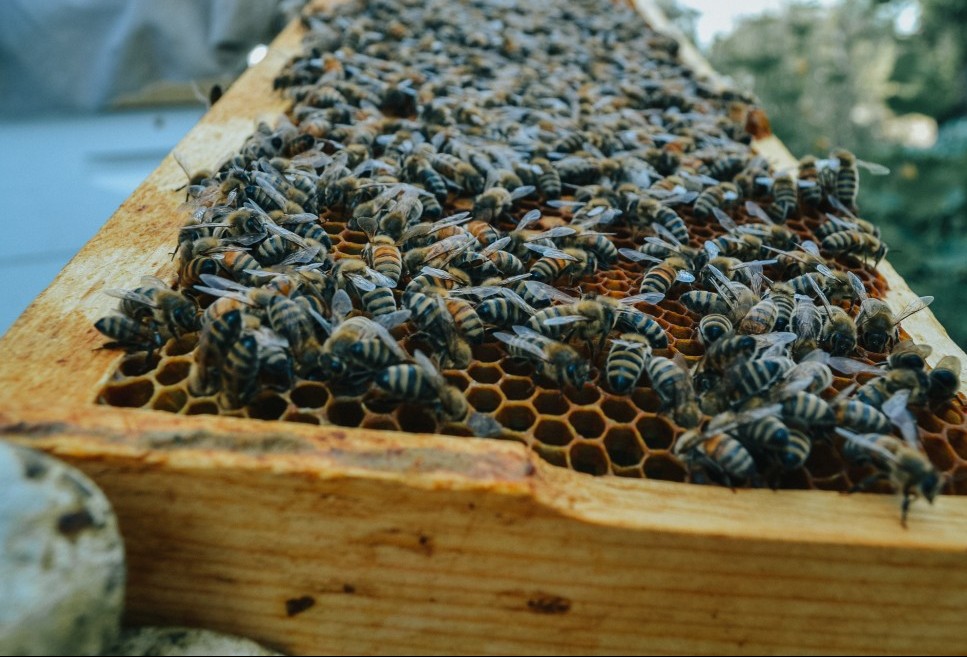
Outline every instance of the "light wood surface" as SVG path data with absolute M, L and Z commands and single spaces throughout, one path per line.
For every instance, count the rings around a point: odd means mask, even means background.
M 962 652 L 963 610 L 967 605 L 967 501 L 943 496 L 932 506 L 916 503 L 907 530 L 900 529 L 896 498 L 811 491 L 738 490 L 589 476 L 549 466 L 515 443 L 120 409 L 94 405 L 95 394 L 120 357 L 99 348 L 103 340 L 91 324 L 116 303 L 102 289 L 133 286 L 145 272 L 170 277 L 172 235 L 183 221 L 184 175 L 170 155 L 28 310 L 0 343 L 0 384 L 8 395 L 0 410 L 0 436 L 47 450 L 79 466 L 104 488 L 116 507 L 129 558 L 128 620 L 133 623 L 184 624 L 237 633 L 289 652 L 578 653 Z M 299 28 L 293 24 L 272 45 L 273 54 L 238 81 L 175 150 L 196 168 L 212 166 L 250 134 L 256 119 L 285 109 L 269 87 L 286 56 L 298 50 Z M 922 312 L 907 331 L 924 330 L 939 356 L 939 327 Z M 906 294 L 897 277 L 892 294 Z

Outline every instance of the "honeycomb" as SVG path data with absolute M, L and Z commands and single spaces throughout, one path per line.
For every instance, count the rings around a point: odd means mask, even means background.
M 673 454 L 673 446 L 684 430 L 662 411 L 657 394 L 642 380 L 628 395 L 613 394 L 603 379 L 605 353 L 591 354 L 585 346 L 574 345 L 593 365 L 589 382 L 579 389 L 560 387 L 536 374 L 532 363 L 509 357 L 503 344 L 489 337 L 473 349 L 473 360 L 465 370 L 444 370 L 446 381 L 461 390 L 475 411 L 493 416 L 503 428 L 500 438 L 521 442 L 548 463 L 596 476 L 615 476 L 685 482 L 694 478 L 688 467 Z M 262 420 L 472 437 L 464 423 L 444 421 L 424 404 L 391 401 L 373 388 L 364 391 L 342 388 L 330 382 L 296 379 L 291 389 L 280 391 L 266 387 L 243 409 L 223 409 L 216 396 L 196 397 L 188 392 L 187 380 L 199 334 L 187 334 L 169 341 L 157 353 L 138 352 L 126 354 L 97 397 L 99 403 L 120 407 L 143 408 L 187 415 L 216 414 Z M 919 410 L 916 415 L 922 444 L 933 465 L 948 476 L 945 493 L 967 494 L 967 427 L 962 396 L 939 408 Z M 805 468 L 779 474 L 769 484 L 782 488 L 846 491 L 873 471 L 872 466 L 847 463 L 837 441 L 816 440 Z M 659 305 L 647 308 L 667 332 L 669 347 L 654 354 L 669 357 L 677 353 L 692 365 L 701 359 L 705 351 L 695 332 L 700 316 L 686 309 L 678 296 L 689 288 L 677 284 Z M 642 265 L 622 260 L 615 266 L 580 280 L 572 286 L 580 291 L 619 298 L 636 293 L 645 270 Z M 347 215 L 325 209 L 318 221 L 331 238 L 334 258 L 360 258 L 369 236 L 349 227 Z M 523 200 L 498 228 L 509 231 L 529 209 L 540 208 L 544 215 L 536 229 L 545 229 L 568 222 L 569 211 Z M 688 205 L 676 208 L 689 227 L 692 247 L 726 233 L 718 224 L 696 221 Z M 835 264 L 858 273 L 872 296 L 881 297 L 888 287 L 880 275 L 849 258 L 839 258 Z M 786 222 L 803 239 L 816 239 L 813 232 L 823 221 L 817 212 L 806 212 Z M 406 323 L 392 332 L 407 352 L 428 348 Z M 855 382 L 864 383 L 870 375 L 838 376 L 824 396 L 828 398 Z M 612 238 L 618 248 L 638 246 L 629 228 L 617 226 Z M 470 208 L 470 199 L 450 193 L 445 214 Z M 871 364 L 883 360 L 883 355 L 857 350 L 855 357 Z M 741 225 L 750 219 L 739 209 L 734 216 Z M 772 277 L 779 273 L 766 266 L 765 275 Z M 887 484 L 875 489 L 887 493 Z

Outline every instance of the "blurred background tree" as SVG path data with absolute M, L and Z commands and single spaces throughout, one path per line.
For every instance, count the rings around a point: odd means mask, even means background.
M 865 159 L 889 166 L 891 175 L 879 178 L 861 174 L 859 205 L 864 215 L 880 224 L 892 250 L 888 258 L 918 293 L 937 296 L 933 309 L 959 345 L 967 346 L 967 3 L 962 0 L 840 0 L 831 4 L 796 1 L 763 15 L 741 19 L 732 32 L 716 39 L 707 53 L 714 67 L 759 96 L 771 119 L 773 129 L 797 157 L 810 152 L 823 155 L 836 146 L 846 147 Z M 684 31 L 694 34 L 695 16 L 683 9 L 676 20 Z

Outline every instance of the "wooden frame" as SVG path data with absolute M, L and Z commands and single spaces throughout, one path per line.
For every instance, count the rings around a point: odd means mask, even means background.
M 0 386 L 8 391 L 0 412 L 0 436 L 49 451 L 77 465 L 105 489 L 118 514 L 129 558 L 128 621 L 137 624 L 185 624 L 238 633 L 290 652 L 604 653 L 631 652 L 954 652 L 963 649 L 962 611 L 967 605 L 967 499 L 948 497 L 914 507 L 907 531 L 900 528 L 896 500 L 882 496 L 796 491 L 739 490 L 588 476 L 550 466 L 515 443 L 132 410 L 95 405 L 95 396 L 121 356 L 105 349 L 92 323 L 114 305 L 102 289 L 128 286 L 146 272 L 171 277 L 170 237 L 183 220 L 184 175 L 170 154 L 22 316 L 0 343 Z M 286 58 L 298 50 L 300 28 L 293 23 L 277 39 L 268 58 L 243 76 L 175 149 L 196 168 L 213 165 L 251 133 L 254 119 L 283 111 L 285 103 L 267 90 Z M 934 345 L 934 358 L 952 352 L 966 360 L 928 310 L 903 323 L 913 338 Z M 880 265 L 896 305 L 912 293 L 890 266 Z M 637 4 L 654 26 L 664 25 L 649 2 Z M 776 158 L 784 150 L 774 139 L 756 145 Z

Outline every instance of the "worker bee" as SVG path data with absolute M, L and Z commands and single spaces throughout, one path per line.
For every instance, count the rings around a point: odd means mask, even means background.
M 253 332 L 246 332 L 232 343 L 225 356 L 222 368 L 222 378 L 221 387 L 222 393 L 221 404 L 230 409 L 240 408 L 250 402 L 258 392 L 259 356 L 259 346 L 258 341 Z
M 677 423 L 686 428 L 696 427 L 701 419 L 702 413 L 691 380 L 687 365 L 679 353 L 674 360 L 653 355 L 646 359 L 645 368 L 653 389 L 658 396 L 665 411 L 669 412 Z
M 770 190 L 772 197 L 772 203 L 770 207 L 770 214 L 775 221 L 784 222 L 797 211 L 798 207 L 797 193 L 799 185 L 792 175 L 786 174 L 777 174 L 774 178 L 764 177 L 757 178 L 756 182 L 764 185 Z
M 727 432 L 708 433 L 695 428 L 687 431 L 678 438 L 673 448 L 673 453 L 681 459 L 692 469 L 711 470 L 729 486 L 737 482 L 749 481 L 756 477 L 757 471 L 753 457 L 741 442 Z
M 714 343 L 722 339 L 725 339 L 733 335 L 733 326 L 729 319 L 723 314 L 708 314 L 699 321 L 698 334 L 699 339 L 707 349 Z
M 833 356 L 840 357 L 846 356 L 853 351 L 857 343 L 857 330 L 853 319 L 841 308 L 831 305 L 822 290 L 813 278 L 809 278 L 808 281 L 817 295 L 826 311 L 827 316 L 819 337 L 819 345 Z
M 535 186 L 523 185 L 511 191 L 499 186 L 489 188 L 474 199 L 472 214 L 475 218 L 492 223 L 511 211 L 515 202 L 532 194 L 535 190 Z
M 800 242 L 798 235 L 785 225 L 775 223 L 766 211 L 759 205 L 751 201 L 746 201 L 744 205 L 747 214 L 752 218 L 757 219 L 765 225 L 759 231 L 757 226 L 747 225 L 742 227 L 742 229 L 753 232 L 761 237 L 765 243 L 777 249 L 784 250 L 794 249 Z
M 885 175 L 889 173 L 889 169 L 880 165 L 858 159 L 853 153 L 844 149 L 837 149 L 831 153 L 829 159 L 821 163 L 835 175 L 833 187 L 836 199 L 850 209 L 854 209 L 858 190 L 859 168 L 864 168 L 874 175 Z
M 800 159 L 798 165 L 798 178 L 797 185 L 800 201 L 805 204 L 811 207 L 818 207 L 822 201 L 823 195 L 823 189 L 819 182 L 819 171 L 817 158 L 811 155 L 807 155 Z
M 910 303 L 899 312 L 895 314 L 885 301 L 868 297 L 862 282 L 855 274 L 849 272 L 848 277 L 860 301 L 860 310 L 855 321 L 859 344 L 870 351 L 881 353 L 889 349 L 898 338 L 900 322 L 930 305 L 935 298 L 931 296 L 920 297 Z
M 447 153 L 435 153 L 430 158 L 430 163 L 434 169 L 447 178 L 453 181 L 465 194 L 480 194 L 484 191 L 485 178 L 472 164 Z
M 612 339 L 612 346 L 606 361 L 606 374 L 607 380 L 612 390 L 619 394 L 625 394 L 635 385 L 644 371 L 645 361 L 649 354 L 651 345 L 645 336 L 635 333 L 624 333 L 617 339 Z
M 556 199 L 560 198 L 562 191 L 562 183 L 560 175 L 555 167 L 546 158 L 535 158 L 531 160 L 531 165 L 537 168 L 536 175 L 536 185 L 542 196 L 546 199 Z
M 559 249 L 533 242 L 526 242 L 525 247 L 529 250 L 538 253 L 541 257 L 531 265 L 529 272 L 534 280 L 545 282 L 551 282 L 568 275 L 572 280 L 592 274 L 597 270 L 597 259 L 587 250 L 576 248 Z
M 928 399 L 935 404 L 943 404 L 953 399 L 956 395 L 960 387 L 961 373 L 961 363 L 959 358 L 951 354 L 942 358 L 938 363 L 929 373 L 929 384 L 927 394 Z
M 885 257 L 889 249 L 886 244 L 874 235 L 860 231 L 848 230 L 833 233 L 822 240 L 822 248 L 834 255 L 855 255 L 861 258 L 873 258 L 875 267 Z
M 739 198 L 738 189 L 733 183 L 724 182 L 707 188 L 696 198 L 693 211 L 695 216 L 700 219 L 706 219 L 713 213 L 713 209 L 723 210 L 728 208 Z
M 825 214 L 827 220 L 814 231 L 817 237 L 823 240 L 837 233 L 850 231 L 862 233 L 876 238 L 880 238 L 880 233 L 879 228 L 870 222 L 856 217 L 851 214 L 845 206 L 841 206 L 835 199 L 831 199 L 833 206 L 840 205 L 840 211 L 847 214 L 848 218 L 839 217 L 830 213 Z
M 408 180 L 421 185 L 435 197 L 437 201 L 442 203 L 446 201 L 448 194 L 447 186 L 443 177 L 432 166 L 430 161 L 423 156 L 414 154 L 409 156 L 404 160 L 402 169 Z
M 141 278 L 141 285 L 134 290 L 112 289 L 104 290 L 107 294 L 122 299 L 118 309 L 125 315 L 135 320 L 140 321 L 150 314 L 158 325 L 164 328 L 164 336 L 176 337 L 199 329 L 199 309 L 193 300 L 179 292 L 168 288 L 163 281 L 151 276 L 146 276 Z
M 347 290 L 351 288 L 364 293 L 372 290 L 379 286 L 393 289 L 397 283 L 392 279 L 369 267 L 365 261 L 360 259 L 347 257 L 338 260 L 331 271 L 332 279 L 337 289 Z
M 131 351 L 145 351 L 152 352 L 164 345 L 165 341 L 157 325 L 152 321 L 140 321 L 121 314 L 110 314 L 96 321 L 95 328 L 101 333 L 112 340 L 105 347 L 110 348 L 118 346 Z
M 393 283 L 390 287 L 395 288 L 399 281 L 402 271 L 403 263 L 400 251 L 395 241 L 387 235 L 373 235 L 364 249 L 363 254 L 370 267 Z
M 497 240 L 477 253 L 472 254 L 472 258 L 489 265 L 485 270 L 488 275 L 494 276 L 498 275 L 508 277 L 524 274 L 526 268 L 522 261 L 504 249 L 511 243 L 511 236 L 506 236 Z
M 352 310 L 352 302 L 345 290 L 337 290 L 331 301 L 333 323 L 324 320 L 327 337 L 314 363 L 306 363 L 304 368 L 319 378 L 357 383 L 359 378 L 368 379 L 375 372 L 392 364 L 406 361 L 410 358 L 388 331 L 411 317 L 407 309 L 369 319 L 362 316 L 345 318 Z
M 651 293 L 666 294 L 676 282 L 691 283 L 695 281 L 694 273 L 687 271 L 687 264 L 685 260 L 677 256 L 672 256 L 662 259 L 632 249 L 622 248 L 618 253 L 634 262 L 653 262 L 658 263 L 646 271 L 642 279 L 639 290 L 641 294 Z
M 566 294 L 549 285 L 536 281 L 525 280 L 523 285 L 534 297 L 562 302 L 563 305 L 553 306 L 539 311 L 532 315 L 527 323 L 529 328 L 550 338 L 560 339 L 566 331 L 568 340 L 572 336 L 591 342 L 597 337 L 602 347 L 605 339 L 621 317 L 627 318 L 622 321 L 624 326 L 646 324 L 640 320 L 641 312 L 631 306 L 640 303 L 657 304 L 664 296 L 656 293 L 641 294 L 617 299 L 607 296 L 598 296 L 579 299 Z
M 901 511 L 901 525 L 905 527 L 909 509 L 913 500 L 922 496 L 931 504 L 944 485 L 944 479 L 928 459 L 917 447 L 892 436 L 873 433 L 860 434 L 837 427 L 836 432 L 848 442 L 863 452 L 877 468 L 877 472 L 854 485 L 850 492 L 866 489 L 878 480 L 887 479 L 902 496 Z
M 508 353 L 513 357 L 537 360 L 538 370 L 543 376 L 559 385 L 570 385 L 577 388 L 582 387 L 589 377 L 590 371 L 589 363 L 580 356 L 577 351 L 568 345 L 551 339 L 525 326 L 515 325 L 513 329 L 514 333 L 496 332 L 493 336 L 507 345 Z
M 381 371 L 376 377 L 375 382 L 378 387 L 395 396 L 405 399 L 432 403 L 441 418 L 448 422 L 465 422 L 474 435 L 481 437 L 491 437 L 499 435 L 502 431 L 500 424 L 490 416 L 474 411 L 459 388 L 448 384 L 432 361 L 422 351 L 416 350 L 413 358 L 415 362 L 393 365 Z
M 189 390 L 196 395 L 212 394 L 217 386 L 216 374 L 228 351 L 243 329 L 243 316 L 241 310 L 235 309 L 204 323 L 197 346 L 194 352 L 188 380 Z
M 364 308 L 367 312 L 375 316 L 382 315 L 388 315 L 398 310 L 395 297 L 392 290 L 386 287 L 375 287 L 375 288 L 362 294 L 360 298 Z

